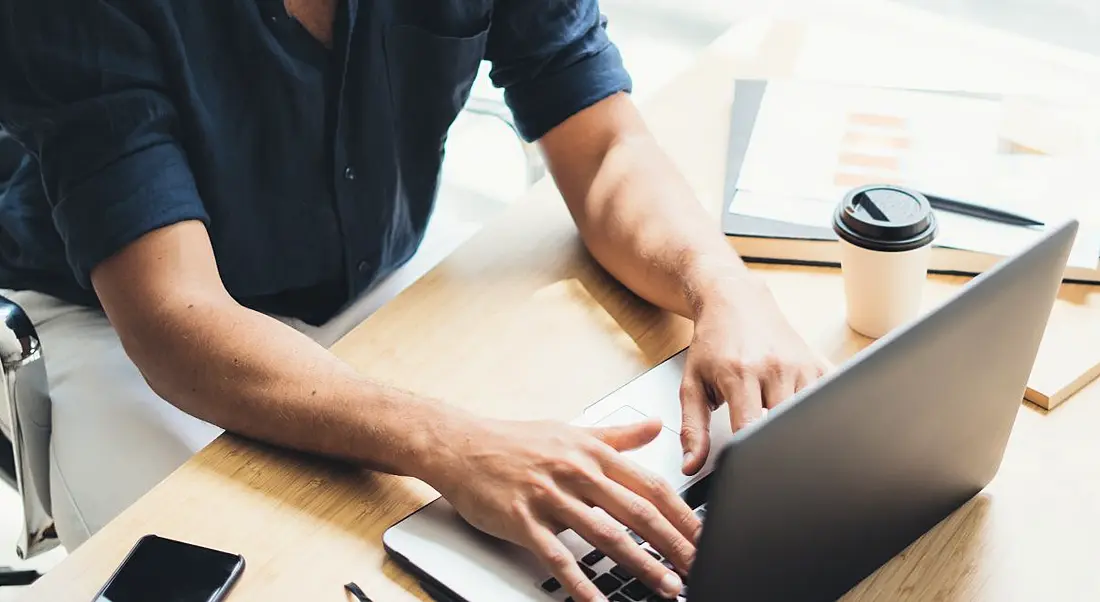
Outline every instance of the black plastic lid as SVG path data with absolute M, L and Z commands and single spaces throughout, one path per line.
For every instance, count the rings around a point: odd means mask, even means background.
M 919 192 L 891 185 L 870 185 L 854 189 L 848 193 L 834 214 L 833 227 L 838 236 L 855 245 L 872 250 L 880 251 L 897 252 L 915 249 L 930 243 L 934 239 L 937 228 L 935 217 L 928 199 Z

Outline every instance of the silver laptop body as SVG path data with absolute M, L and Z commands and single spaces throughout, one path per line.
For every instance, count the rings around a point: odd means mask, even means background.
M 693 602 L 724 602 L 732 600 L 834 600 L 982 490 L 998 470 L 1077 231 L 1076 221 L 1052 229 L 1042 240 L 967 284 L 952 299 L 919 320 L 880 339 L 826 377 L 777 408 L 764 420 L 731 436 L 725 408 L 715 414 L 710 430 L 715 441 L 706 468 L 690 480 L 681 475 L 679 387 L 684 357 L 683 351 L 590 406 L 577 422 L 587 424 L 625 423 L 646 416 L 660 417 L 667 427 L 653 443 L 631 454 L 634 460 L 669 479 L 694 508 L 705 502 L 704 528 L 685 597 Z M 441 497 L 388 530 L 383 537 L 387 551 L 438 599 L 471 602 L 565 600 L 565 591 L 544 592 L 547 573 L 526 550 L 484 535 L 467 525 Z M 569 530 L 560 536 L 580 561 L 593 549 Z M 608 572 L 615 564 L 605 557 L 591 566 L 596 573 Z M 626 582 L 617 599 L 646 599 L 625 595 Z

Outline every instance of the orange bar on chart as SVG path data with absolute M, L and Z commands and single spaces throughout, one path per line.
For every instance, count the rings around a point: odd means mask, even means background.
M 882 135 L 856 131 L 848 131 L 842 140 L 842 145 L 846 147 L 867 148 L 885 148 L 893 150 L 909 149 L 910 145 L 910 140 L 906 137 L 900 136 Z
M 888 115 L 853 113 L 848 115 L 848 120 L 849 124 L 874 127 L 903 129 L 906 124 L 906 120 L 902 117 Z
M 864 168 L 874 168 L 883 169 L 891 171 L 898 171 L 900 167 L 900 161 L 898 157 L 894 156 L 886 156 L 863 153 L 849 152 L 841 152 L 839 159 L 839 163 L 841 167 L 850 166 Z

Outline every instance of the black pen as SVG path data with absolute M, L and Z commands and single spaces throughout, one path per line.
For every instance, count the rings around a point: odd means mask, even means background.
M 1030 227 L 1035 226 L 1045 226 L 1043 222 L 1007 211 L 924 193 L 933 208 L 945 211 L 1009 225 Z
M 345 590 L 353 595 L 358 602 L 373 602 L 362 590 L 355 582 L 350 582 L 344 586 Z

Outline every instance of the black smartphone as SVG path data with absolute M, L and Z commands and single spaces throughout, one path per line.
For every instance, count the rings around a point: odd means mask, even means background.
M 140 539 L 92 602 L 223 602 L 246 565 L 242 556 L 228 553 L 153 535 L 146 535 Z

